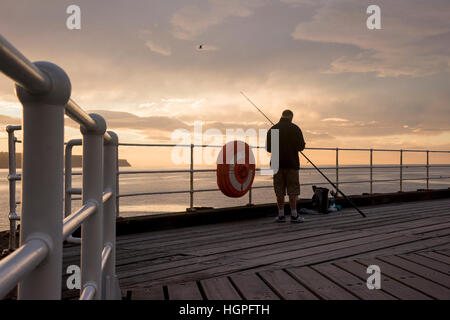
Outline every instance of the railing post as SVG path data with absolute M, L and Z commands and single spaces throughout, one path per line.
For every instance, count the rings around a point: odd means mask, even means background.
M 337 190 L 336 191 L 336 196 L 339 196 L 339 191 L 338 193 L 339 187 L 339 148 L 336 148 L 336 184 L 335 182 Z
M 64 217 L 66 217 L 71 214 L 72 206 L 71 208 L 72 195 L 70 191 L 70 190 L 72 186 L 72 144 L 68 143 L 65 148 L 65 172 L 64 170 L 65 175 L 64 184 L 65 182 L 64 191 L 65 194 L 64 199 Z
M 19 130 L 22 128 L 19 126 L 7 126 L 6 128 L 8 135 L 8 142 L 9 164 L 9 173 L 8 177 L 9 183 L 9 193 L 10 197 L 9 202 L 10 207 L 9 214 L 10 227 L 9 238 L 9 242 L 8 251 L 10 252 L 16 250 L 16 221 L 20 220 L 20 217 L 17 215 L 16 210 L 17 206 L 16 201 L 16 183 L 17 179 L 16 162 L 16 144 L 17 140 L 14 133 L 15 130 Z
M 100 115 L 94 114 L 90 114 L 96 123 L 96 128 L 93 130 L 88 130 L 83 126 L 80 127 L 83 137 L 83 190 L 82 194 L 83 204 L 86 204 L 88 201 L 95 202 L 97 206 L 96 212 L 83 223 L 81 232 L 82 236 L 81 249 L 81 292 L 87 285 L 94 285 L 96 289 L 95 295 L 95 299 L 102 299 L 102 275 L 101 268 L 103 244 L 103 202 L 102 198 L 103 194 L 103 137 L 106 130 L 106 124 L 104 120 Z
M 403 190 L 403 150 L 400 150 L 400 192 L 404 191 Z
M 116 213 L 117 207 L 116 203 L 117 187 L 117 173 L 118 155 L 117 151 L 118 147 L 118 137 L 113 131 L 107 131 L 111 137 L 111 141 L 105 141 L 104 152 L 104 186 L 105 190 L 113 192 L 111 196 L 106 202 L 103 209 L 104 219 L 104 237 L 103 246 L 109 245 L 112 249 L 103 271 L 104 290 L 103 299 L 121 299 L 120 289 L 115 270 L 116 254 Z
M 22 190 L 21 241 L 22 245 L 33 239 L 39 239 L 47 244 L 49 252 L 44 260 L 18 284 L 18 299 L 61 299 L 62 253 L 63 189 L 63 154 L 64 132 L 64 108 L 70 97 L 71 91 L 70 80 L 64 71 L 54 64 L 47 62 L 36 62 L 35 64 L 51 81 L 49 92 L 38 95 L 29 93 L 20 86 L 16 86 L 16 93 L 23 106 L 23 150 L 22 173 Z
M 370 149 L 370 194 L 373 194 L 373 149 Z
M 69 216 L 72 212 L 72 196 L 73 192 L 72 183 L 72 154 L 73 146 L 82 144 L 82 139 L 72 139 L 67 142 L 65 149 L 65 176 L 64 183 L 65 181 L 64 192 L 64 217 Z M 80 238 L 76 238 L 71 235 L 66 240 L 70 243 L 74 243 L 78 244 L 82 243 Z
M 426 153 L 426 159 L 427 157 L 426 161 L 427 165 L 426 166 L 426 189 L 429 190 L 429 150 L 427 150 Z
M 189 211 L 193 211 L 194 209 L 194 144 L 191 144 L 190 147 L 190 204 L 188 212 Z
M 116 154 L 115 156 L 117 160 L 116 163 L 116 187 L 115 192 L 116 210 L 116 217 L 119 217 L 120 215 L 120 203 L 119 192 L 120 188 L 119 179 L 119 146 L 117 143 Z

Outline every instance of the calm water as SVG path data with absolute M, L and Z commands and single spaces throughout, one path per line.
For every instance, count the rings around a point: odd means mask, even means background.
M 174 194 L 170 195 L 156 195 L 120 198 L 120 216 L 130 216 L 184 211 L 189 205 L 189 194 Z M 189 173 L 174 174 L 158 174 L 120 175 L 120 194 L 139 192 L 146 192 L 180 190 L 189 190 Z M 203 192 L 194 194 L 194 206 L 223 207 L 244 205 L 248 203 L 248 195 L 238 199 L 229 198 L 218 192 Z M 7 176 L 7 169 L 0 169 L 0 231 L 9 228 L 8 214 L 9 208 L 9 196 Z M 339 175 L 340 181 L 356 181 L 369 180 L 369 169 L 360 168 L 358 169 L 341 169 Z M 195 173 L 194 189 L 217 188 L 215 173 Z M 253 203 L 257 204 L 274 202 L 273 189 L 253 189 Z M 374 171 L 374 180 L 399 179 L 399 169 L 377 168 Z M 369 183 L 341 184 L 342 191 L 348 195 L 369 192 Z M 302 170 L 300 174 L 301 183 L 324 182 L 323 178 L 314 170 Z M 380 193 L 395 192 L 399 190 L 399 182 L 374 183 L 374 192 Z M 420 178 L 426 177 L 426 169 L 410 167 L 403 170 L 403 179 Z M 410 191 L 426 187 L 425 181 L 403 181 L 403 191 Z M 450 168 L 430 168 L 430 177 L 450 177 Z M 430 180 L 430 188 L 445 188 L 450 187 L 450 179 Z M 256 176 L 254 186 L 271 185 L 271 177 L 263 176 Z M 301 198 L 311 198 L 312 194 L 311 186 L 302 186 Z M 73 181 L 74 187 L 81 187 L 81 176 L 74 176 Z M 334 182 L 335 176 L 335 170 L 326 170 L 324 171 Z M 81 206 L 81 201 L 73 201 L 73 210 Z M 20 181 L 17 190 L 17 200 L 20 200 Z M 16 210 L 20 215 L 21 209 L 20 204 Z

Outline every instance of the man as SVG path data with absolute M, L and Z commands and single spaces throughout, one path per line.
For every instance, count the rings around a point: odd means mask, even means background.
M 289 202 L 291 210 L 291 222 L 304 222 L 303 218 L 299 216 L 296 209 L 297 199 L 300 193 L 299 174 L 299 157 L 298 152 L 303 151 L 305 147 L 305 143 L 301 129 L 292 122 L 293 114 L 292 110 L 284 110 L 281 118 L 278 123 L 271 127 L 267 134 L 266 145 L 266 150 L 271 153 L 271 130 L 278 129 L 279 135 L 279 166 L 278 170 L 273 177 L 274 190 L 276 195 L 279 214 L 276 220 L 278 222 L 285 222 L 284 209 L 284 202 L 286 193 L 289 198 Z M 271 154 L 272 160 L 278 155 Z

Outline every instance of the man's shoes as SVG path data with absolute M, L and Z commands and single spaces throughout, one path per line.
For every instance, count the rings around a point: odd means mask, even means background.
M 286 220 L 285 216 L 284 215 L 282 216 L 278 216 L 275 220 L 275 222 L 280 223 L 285 222 Z
M 290 221 L 293 223 L 303 223 L 305 221 L 304 218 L 299 215 L 293 216 L 291 215 Z

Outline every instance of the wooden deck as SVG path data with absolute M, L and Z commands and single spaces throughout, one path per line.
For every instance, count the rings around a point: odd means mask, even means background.
M 363 219 L 355 210 L 347 209 L 341 213 L 307 216 L 304 224 L 291 224 L 288 218 L 285 224 L 273 223 L 273 217 L 144 233 L 118 237 L 117 246 L 117 271 L 123 291 L 132 290 L 132 299 L 450 299 L 450 199 L 393 204 L 363 208 L 369 217 Z M 382 279 L 381 290 L 368 290 L 366 286 L 366 267 L 376 263 L 381 269 Z M 65 248 L 64 259 L 65 265 L 79 264 L 79 246 Z

